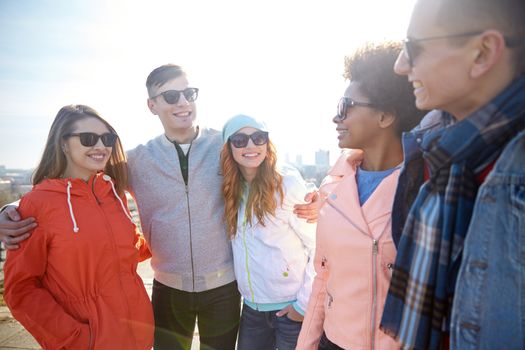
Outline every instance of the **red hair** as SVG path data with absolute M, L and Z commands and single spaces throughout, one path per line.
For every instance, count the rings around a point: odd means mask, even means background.
M 282 176 L 276 171 L 276 164 L 277 158 L 275 148 L 271 141 L 268 141 L 267 148 L 267 155 L 265 159 L 258 168 L 256 175 L 250 186 L 250 190 L 246 208 L 246 214 L 247 222 L 251 223 L 252 216 L 255 216 L 264 227 L 265 215 L 275 215 L 275 211 L 278 203 L 275 197 L 275 192 L 279 194 L 280 201 L 279 205 L 282 205 L 284 194 Z M 243 192 L 243 178 L 239 168 L 233 157 L 231 149 L 230 142 L 225 143 L 221 152 L 221 162 L 222 172 L 224 177 L 222 186 L 222 190 L 225 207 L 224 218 L 226 223 L 228 236 L 233 239 L 237 231 L 238 212 Z

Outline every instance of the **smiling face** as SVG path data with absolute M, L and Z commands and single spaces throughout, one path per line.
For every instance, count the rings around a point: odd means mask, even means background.
M 440 109 L 451 113 L 457 117 L 461 116 L 472 109 L 471 102 L 476 97 L 472 95 L 474 82 L 470 76 L 471 63 L 477 52 L 468 45 L 476 39 L 476 35 L 452 39 L 443 38 L 443 39 L 413 42 L 415 55 L 411 66 L 405 51 L 401 52 L 395 64 L 394 69 L 397 74 L 406 75 L 413 86 L 417 109 L 423 110 Z M 416 39 L 446 36 L 464 32 L 471 32 L 473 28 L 455 29 L 446 29 L 436 24 L 436 14 L 438 10 L 439 2 L 426 1 L 415 6 L 406 37 Z
M 100 137 L 94 146 L 88 147 L 82 145 L 78 136 L 71 136 L 63 140 L 62 148 L 67 160 L 67 164 L 63 176 L 70 178 L 81 178 L 86 180 L 91 176 L 104 169 L 110 157 L 113 147 L 105 147 Z M 111 132 L 104 123 L 96 118 L 89 117 L 78 121 L 73 126 L 71 133 L 83 133 L 88 132 L 100 135 Z
M 373 143 L 380 129 L 377 121 L 381 114 L 381 112 L 371 107 L 365 106 L 352 106 L 347 109 L 346 114 L 346 118 L 342 120 L 336 116 L 333 121 L 337 125 L 336 129 L 338 133 L 339 148 L 351 148 L 366 149 L 368 145 Z M 355 82 L 351 82 L 345 92 L 344 96 L 348 97 L 357 102 L 369 103 L 370 101 L 359 91 L 359 84 Z
M 190 141 L 194 135 L 195 129 L 194 122 L 196 118 L 196 109 L 195 102 L 189 102 L 182 93 L 179 99 L 175 104 L 168 104 L 165 100 L 163 96 L 159 96 L 148 99 L 148 106 L 151 112 L 159 117 L 164 128 L 166 136 L 172 140 L 177 140 L 178 142 L 187 143 L 181 140 L 181 136 L 183 140 L 186 134 L 190 134 Z M 180 76 L 168 81 L 161 86 L 154 89 L 153 97 L 165 91 L 172 90 L 176 90 L 181 91 L 190 86 L 185 75 Z
M 233 157 L 245 179 L 249 182 L 254 178 L 258 167 L 262 164 L 266 157 L 268 144 L 267 143 L 259 146 L 255 145 L 250 138 L 246 147 L 238 148 L 234 147 L 230 142 L 230 145 Z M 235 133 L 243 133 L 247 135 L 250 135 L 260 130 L 251 127 L 244 127 Z

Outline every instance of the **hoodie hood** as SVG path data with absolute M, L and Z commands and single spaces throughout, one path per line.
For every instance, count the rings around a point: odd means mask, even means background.
M 68 182 L 72 185 L 70 192 L 72 196 L 85 196 L 94 193 L 97 197 L 107 195 L 107 193 L 111 192 L 111 185 L 102 179 L 104 177 L 111 178 L 102 172 L 100 172 L 90 177 L 87 182 L 79 178 L 63 178 L 47 179 L 34 186 L 33 191 L 46 191 L 62 193 L 67 193 Z
M 69 178 L 47 179 L 34 186 L 33 191 L 46 191 L 62 193 L 66 194 L 69 211 L 73 227 L 73 232 L 77 233 L 80 229 L 77 225 L 74 213 L 74 201 L 75 197 L 89 197 L 93 196 L 97 201 L 99 201 L 108 196 L 114 196 L 119 202 L 125 214 L 133 224 L 133 221 L 130 214 L 116 190 L 113 181 L 109 175 L 99 172 L 89 178 L 87 182 L 79 178 Z

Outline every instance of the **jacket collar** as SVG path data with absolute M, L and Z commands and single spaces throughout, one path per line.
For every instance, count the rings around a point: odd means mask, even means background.
M 387 228 L 386 225 L 390 225 L 390 220 L 386 221 L 379 221 L 381 226 L 376 228 L 374 222 L 383 216 L 391 214 L 394 195 L 400 170 L 396 170 L 382 181 L 363 207 L 360 206 L 356 176 L 356 170 L 363 158 L 363 152 L 360 150 L 344 150 L 340 157 L 329 172 L 329 180 L 324 187 L 325 194 L 327 202 L 339 211 L 361 232 L 371 237 L 377 238 Z

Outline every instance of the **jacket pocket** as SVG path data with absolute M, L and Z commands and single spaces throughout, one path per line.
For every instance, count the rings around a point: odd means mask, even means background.
M 327 289 L 326 294 L 326 308 L 331 310 L 334 299 L 330 292 Z
M 63 349 L 69 349 L 73 350 L 80 349 L 85 349 L 89 350 L 94 349 L 94 333 L 92 329 L 91 323 L 85 320 L 80 322 L 80 329 L 76 337 L 69 342 Z
M 94 347 L 95 337 L 93 328 L 91 322 L 90 323 L 88 319 L 89 333 L 89 337 L 88 350 L 94 349 Z
M 393 272 L 396 255 L 396 249 L 394 244 L 392 240 L 381 242 L 380 259 L 381 270 L 385 277 L 390 281 Z

